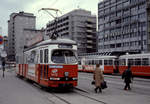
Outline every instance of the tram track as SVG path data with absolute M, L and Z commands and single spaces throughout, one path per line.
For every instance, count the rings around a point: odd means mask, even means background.
M 64 99 L 58 96 L 52 91 L 46 88 L 44 88 L 39 85 L 35 83 L 34 82 L 33 87 L 36 87 L 39 92 L 42 93 L 42 94 L 46 100 L 47 99 L 50 103 L 54 104 L 58 104 L 57 102 L 59 102 L 59 103 L 64 104 L 64 103 L 67 104 L 71 104 L 71 103 Z M 57 101 L 56 103 L 56 99 Z M 55 97 L 55 98 L 54 99 L 54 97 Z M 59 100 L 60 101 L 58 101 L 58 100 Z
M 81 103 L 78 104 L 82 104 L 83 101 L 94 102 L 96 103 L 94 104 L 108 104 L 104 102 L 93 97 L 88 96 L 90 93 L 82 89 L 78 88 L 74 88 L 73 91 L 65 92 L 63 90 L 63 94 L 60 90 L 60 92 L 56 92 L 48 88 L 45 88 L 34 82 L 31 82 L 24 78 L 18 78 L 22 80 L 23 80 L 29 84 L 35 89 L 39 91 L 38 92 L 42 94 L 43 99 L 47 100 L 50 104 L 60 104 L 58 103 L 65 104 L 75 104 L 77 103 L 73 101 L 73 99 L 77 99 L 77 100 L 74 101 L 81 101 L 79 100 L 78 99 L 78 98 L 80 99 L 81 97 L 82 99 Z
M 75 95 L 71 97 L 74 98 L 76 96 L 81 97 L 79 98 L 84 97 L 84 100 L 87 101 L 91 101 L 96 103 L 97 101 L 97 104 L 108 104 L 106 102 L 96 99 L 87 95 L 90 93 L 84 91 L 84 90 L 77 88 L 76 87 L 73 91 L 72 93 L 71 91 L 72 96 L 73 94 Z M 48 93 L 54 96 L 60 100 L 67 104 L 74 104 L 77 102 L 72 103 L 72 101 L 68 99 L 66 101 L 66 97 L 67 99 L 69 95 L 70 97 L 70 94 L 65 94 L 65 98 L 62 94 L 59 93 L 51 92 L 52 93 Z
M 89 93 L 81 89 L 77 88 L 74 88 L 78 91 L 73 91 L 76 93 L 80 95 L 90 99 L 91 100 L 104 104 L 108 104 L 106 102 L 99 100 L 96 99 L 87 95 L 88 93 L 89 95 Z M 80 93 L 81 91 L 82 92 L 86 94 L 86 95 Z M 80 92 L 79 92 L 79 91 L 80 91 Z
M 44 94 L 44 96 L 50 103 L 54 104 L 58 104 L 56 101 L 55 103 L 56 99 L 59 100 L 59 103 L 64 104 L 73 104 L 71 100 L 65 98 L 69 98 L 67 97 L 71 95 L 69 94 L 75 95 L 71 97 L 74 98 L 74 96 L 80 96 L 84 97 L 85 101 L 88 100 L 89 100 L 102 104 L 108 104 L 105 102 L 92 97 L 88 96 L 89 94 L 90 93 L 82 89 L 78 88 L 74 88 L 74 90 L 70 92 L 66 92 L 62 93 L 61 92 L 59 93 L 52 90 L 44 89 L 43 91 L 42 87 L 38 87 L 40 86 L 36 84 L 33 85 L 40 88 L 41 89 L 39 89 L 42 94 Z M 55 97 L 55 101 L 52 100 L 53 97 Z

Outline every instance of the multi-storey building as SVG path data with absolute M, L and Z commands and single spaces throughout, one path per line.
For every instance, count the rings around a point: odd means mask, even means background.
M 10 60 L 15 60 L 15 57 L 20 56 L 22 56 L 22 54 L 24 47 L 24 43 L 25 39 L 23 33 L 24 28 L 36 29 L 35 28 L 35 22 L 36 22 L 35 18 L 36 18 L 33 14 L 29 13 L 20 12 L 18 13 L 12 13 L 10 16 L 10 20 L 8 20 L 8 41 L 9 51 L 8 56 Z
M 8 48 L 8 38 L 9 37 L 5 36 L 3 38 L 3 45 L 4 49 L 3 49 L 6 53 L 7 55 L 9 53 Z
M 102 53 L 109 52 L 149 52 L 150 50 L 150 4 L 150 0 L 104 0 L 100 2 L 99 1 L 98 8 L 98 52 Z
M 24 48 L 26 48 L 36 44 L 37 43 L 38 43 L 44 40 L 45 30 L 43 29 L 39 30 L 35 29 L 24 29 L 23 33 L 25 37 L 24 46 Z
M 91 13 L 92 12 L 81 9 L 76 9 L 78 10 L 74 10 L 58 18 L 57 24 L 56 31 L 61 38 L 68 38 L 76 41 L 78 45 L 78 54 L 82 53 L 86 53 L 95 52 L 96 50 L 96 16 L 91 14 Z M 50 35 L 54 32 L 55 28 L 56 25 L 54 21 L 50 21 L 47 25 L 46 31 L 47 30 L 46 34 L 49 35 Z

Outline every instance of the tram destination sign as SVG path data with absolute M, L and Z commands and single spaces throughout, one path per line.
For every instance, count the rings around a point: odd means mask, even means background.
M 61 48 L 73 48 L 73 46 L 72 45 L 64 44 L 59 44 L 58 47 Z

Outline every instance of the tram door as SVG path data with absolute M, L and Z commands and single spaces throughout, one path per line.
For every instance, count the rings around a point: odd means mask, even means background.
M 49 67 L 48 63 L 49 59 L 48 61 L 49 58 L 48 55 L 49 57 L 48 53 L 48 49 L 43 49 L 45 50 L 40 50 L 40 63 L 44 63 L 40 65 L 40 79 L 48 79 L 48 65 Z

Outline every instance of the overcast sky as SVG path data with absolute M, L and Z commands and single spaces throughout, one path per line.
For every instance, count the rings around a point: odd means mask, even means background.
M 53 19 L 52 17 L 45 12 L 43 11 L 38 12 L 39 9 L 44 8 L 54 8 L 58 9 L 63 13 L 58 15 L 60 16 L 69 12 L 73 10 L 74 9 L 80 8 L 88 10 L 92 12 L 92 14 L 98 15 L 97 14 L 97 8 L 98 2 L 101 0 L 1 0 L 0 7 L 0 27 L 2 28 L 2 32 L 0 29 L 0 35 L 2 34 L 3 36 L 8 34 L 8 25 L 7 21 L 9 20 L 9 15 L 14 12 L 18 13 L 18 12 L 22 11 L 32 13 L 36 16 L 36 28 L 38 29 L 42 29 L 40 28 L 45 27 L 47 22 Z

